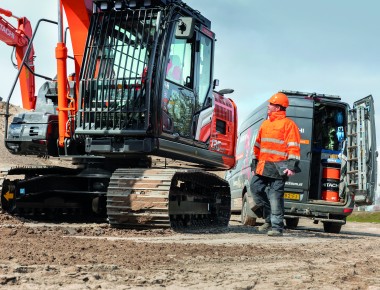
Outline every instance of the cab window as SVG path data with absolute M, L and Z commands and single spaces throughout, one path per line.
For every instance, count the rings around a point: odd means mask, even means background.
M 204 105 L 207 94 L 210 88 L 211 82 L 211 78 L 212 56 L 212 40 L 204 35 L 200 33 L 199 59 L 199 75 L 198 94 L 199 98 L 198 99 L 198 108 L 200 108 Z
M 185 86 L 191 88 L 192 82 L 191 74 L 192 54 L 192 48 L 193 44 L 185 39 L 178 39 L 174 38 L 173 42 L 170 47 L 170 52 L 169 59 L 166 71 L 166 79 L 182 86 Z

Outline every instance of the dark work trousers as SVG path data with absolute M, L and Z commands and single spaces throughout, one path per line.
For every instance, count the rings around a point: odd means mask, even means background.
M 259 175 L 254 175 L 250 182 L 250 188 L 253 198 L 253 199 L 257 206 L 261 206 L 263 209 L 263 217 L 266 223 L 270 223 L 272 225 L 272 229 L 282 232 L 284 228 L 284 195 L 285 179 L 276 179 L 263 176 Z

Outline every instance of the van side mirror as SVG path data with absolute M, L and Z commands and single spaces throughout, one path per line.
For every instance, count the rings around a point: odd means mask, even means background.
M 175 36 L 178 39 L 191 39 L 193 36 L 194 31 L 195 23 L 194 19 L 191 17 L 180 17 L 178 20 L 176 27 Z

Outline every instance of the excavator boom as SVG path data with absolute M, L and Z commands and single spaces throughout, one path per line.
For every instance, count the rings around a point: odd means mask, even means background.
M 4 18 L 0 14 L 0 40 L 10 46 L 14 47 L 16 51 L 17 67 L 22 70 L 19 76 L 23 108 L 29 110 L 35 109 L 36 98 L 35 93 L 35 81 L 33 73 L 34 71 L 34 50 L 33 46 L 27 51 L 29 40 L 32 36 L 32 30 L 30 22 L 26 17 L 15 17 L 11 11 L 0 8 L 0 13 L 8 17 L 13 17 L 17 19 L 18 23 L 17 29 L 13 26 Z M 28 54 L 25 65 L 21 64 L 27 52 Z

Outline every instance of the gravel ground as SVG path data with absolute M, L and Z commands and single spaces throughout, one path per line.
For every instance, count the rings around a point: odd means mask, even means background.
M 229 228 L 187 232 L 175 232 L 171 230 L 149 230 L 141 231 L 112 229 L 105 223 L 42 223 L 16 218 L 1 212 L 0 217 L 0 270 L 0 289 L 203 289 L 380 289 L 380 224 L 362 223 L 349 223 L 344 226 L 340 234 L 324 234 L 322 225 L 315 225 L 309 220 L 301 220 L 297 230 L 286 230 L 283 237 L 271 237 L 258 233 L 256 227 L 248 227 L 240 225 L 238 216 L 232 216 Z M 66 163 L 58 159 L 38 159 L 31 157 L 19 157 L 11 155 L 3 147 L 2 137 L 0 133 L 0 160 L 2 168 L 15 165 L 44 164 L 52 165 Z
M 283 237 L 271 237 L 258 233 L 255 227 L 248 227 L 240 225 L 236 216 L 232 217 L 229 227 L 224 229 L 211 229 L 206 231 L 176 232 L 169 230 L 147 230 L 141 231 L 112 229 L 107 224 L 39 223 L 17 219 L 2 212 L 0 216 L 0 246 L 3 250 L 0 254 L 0 288 L 9 289 L 134 289 L 138 288 L 155 289 L 380 289 L 380 251 L 379 246 L 380 224 L 367 224 L 347 223 L 340 234 L 325 234 L 320 225 L 314 226 L 310 220 L 303 220 L 298 230 L 286 230 Z

